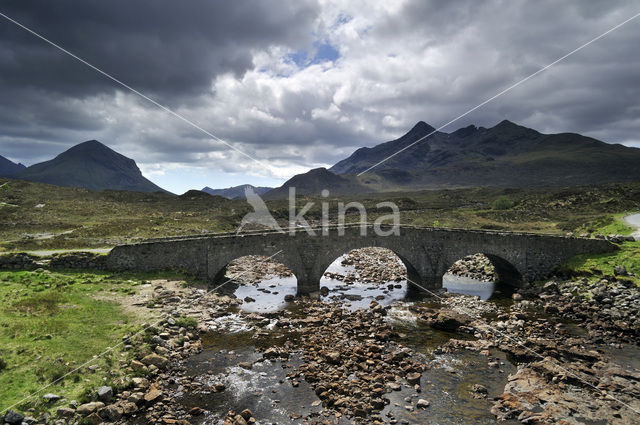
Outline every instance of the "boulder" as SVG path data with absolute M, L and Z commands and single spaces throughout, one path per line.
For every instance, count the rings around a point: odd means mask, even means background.
M 456 331 L 460 327 L 470 325 L 471 319 L 469 316 L 452 311 L 445 311 L 440 311 L 431 319 L 429 324 L 432 328 L 445 331 L 451 332 Z
M 141 361 L 144 364 L 148 366 L 151 365 L 155 366 L 160 369 L 164 369 L 168 364 L 169 363 L 168 359 L 164 357 L 154 353 L 153 353 L 144 357 Z
M 95 412 L 103 407 L 104 407 L 104 403 L 100 402 L 89 402 L 91 403 L 86 403 L 79 406 L 76 411 L 79 415 L 86 416 L 87 416 Z
M 98 411 L 100 417 L 109 421 L 117 421 L 122 417 L 123 413 L 122 409 L 118 406 L 114 405 L 108 405 Z
M 97 396 L 99 400 L 106 403 L 110 402 L 113 396 L 113 392 L 112 387 L 108 386 L 103 386 L 98 388 L 97 392 Z
M 4 422 L 10 424 L 17 424 L 17 425 L 21 424 L 24 418 L 25 417 L 21 414 L 12 410 L 8 410 L 4 417 Z

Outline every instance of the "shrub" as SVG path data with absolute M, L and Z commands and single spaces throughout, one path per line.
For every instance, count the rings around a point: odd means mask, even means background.
M 491 208 L 495 210 L 506 210 L 511 208 L 514 206 L 514 202 L 509 198 L 505 196 L 501 196 L 494 200 L 491 204 Z
M 181 317 L 176 320 L 176 324 L 181 327 L 188 328 L 197 328 L 198 324 L 198 320 L 192 317 Z

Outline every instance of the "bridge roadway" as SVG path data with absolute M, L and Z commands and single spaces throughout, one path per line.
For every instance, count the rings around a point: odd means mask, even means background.
M 410 279 L 429 288 L 441 288 L 443 275 L 454 262 L 468 255 L 482 252 L 495 264 L 498 275 L 514 283 L 545 278 L 563 261 L 578 254 L 593 254 L 615 251 L 616 246 L 605 240 L 527 233 L 479 230 L 432 228 L 401 226 L 398 235 L 378 236 L 371 225 L 364 228 L 359 225 L 344 226 L 342 234 L 336 226 L 325 228 L 325 236 L 319 228 L 314 228 L 316 235 L 311 235 L 304 229 L 297 229 L 293 234 L 274 231 L 262 231 L 237 234 L 229 233 L 154 239 L 133 244 L 116 246 L 107 256 L 107 268 L 114 270 L 154 271 L 159 270 L 182 270 L 212 282 L 220 280 L 228 263 L 237 258 L 249 255 L 270 256 L 290 269 L 297 278 L 299 295 L 309 295 L 319 291 L 320 280 L 329 265 L 340 256 L 354 249 L 366 247 L 382 247 L 392 250 L 405 265 Z

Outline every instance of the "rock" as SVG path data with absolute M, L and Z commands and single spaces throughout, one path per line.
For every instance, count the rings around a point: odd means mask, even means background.
M 108 386 L 103 386 L 98 388 L 97 392 L 97 396 L 99 400 L 106 403 L 110 402 L 113 396 L 113 392 L 112 387 Z
M 162 391 L 154 384 L 153 384 L 144 396 L 144 400 L 149 403 L 153 402 L 157 399 L 162 395 Z
M 89 402 L 91 403 L 86 403 L 79 406 L 76 411 L 79 414 L 83 416 L 87 416 L 104 407 L 104 403 L 100 402 Z
M 488 393 L 488 389 L 484 386 L 480 384 L 474 384 L 472 388 L 472 391 L 478 393 L 486 394 Z
M 628 274 L 626 269 L 625 266 L 616 266 L 614 269 L 614 275 L 619 276 L 625 276 Z
M 138 377 L 134 377 L 132 380 L 132 381 L 136 388 L 145 389 L 149 387 L 149 382 L 146 378 Z
M 280 357 L 280 352 L 277 347 L 271 347 L 269 348 L 263 352 L 263 357 L 268 359 L 272 359 Z
M 294 301 L 295 297 L 295 296 L 291 294 L 287 294 L 286 296 L 285 294 L 284 301 L 286 302 L 290 302 Z
M 558 286 L 557 282 L 553 281 L 548 281 L 550 282 L 545 283 L 543 287 L 543 292 L 553 294 L 558 293 Z
M 95 412 L 85 417 L 85 423 L 91 424 L 94 425 L 99 425 L 105 422 L 104 421 L 97 413 L 98 412 Z
M 144 357 L 141 361 L 144 364 L 148 366 L 151 365 L 155 366 L 160 369 L 164 369 L 168 364 L 169 363 L 168 359 L 164 357 L 154 353 L 153 353 Z
M 244 409 L 240 414 L 245 421 L 249 421 L 249 420 L 253 415 L 252 411 L 248 409 Z
M 407 374 L 406 379 L 409 384 L 414 385 L 419 384 L 421 376 L 421 374 L 417 372 L 413 372 L 415 373 L 411 373 Z
M 255 302 L 256 301 L 255 299 L 248 296 L 244 298 L 244 302 L 249 303 Z
M 452 331 L 456 331 L 459 327 L 469 325 L 472 319 L 469 316 L 458 313 L 454 311 L 445 310 L 443 311 L 439 311 L 430 321 L 430 326 L 435 329 L 452 332 Z
M 104 407 L 98 411 L 98 415 L 102 418 L 110 421 L 114 421 L 118 420 L 122 417 L 123 413 L 122 409 L 117 406 L 112 404 Z
M 339 364 L 341 359 L 341 355 L 340 352 L 334 351 L 331 351 L 323 353 L 324 358 L 330 363 L 333 364 Z
M 71 408 L 65 407 L 61 407 L 57 409 L 57 416 L 66 418 L 74 416 L 75 412 L 75 410 Z
M 513 293 L 512 296 L 513 301 L 515 301 L 517 302 L 522 300 L 523 298 L 521 294 L 517 293 Z
M 21 424 L 24 418 L 25 417 L 21 414 L 12 410 L 8 410 L 4 417 L 4 422 L 10 424 Z
M 233 420 L 233 425 L 247 425 L 247 423 L 245 419 L 240 415 L 236 415 Z
M 430 402 L 427 400 L 423 399 L 419 399 L 417 403 L 416 402 L 416 407 L 423 409 L 426 409 L 428 406 L 429 408 Z
M 123 414 L 126 415 L 130 415 L 136 412 L 138 409 L 137 405 L 133 402 L 128 401 L 130 402 L 125 402 L 121 405 Z
M 43 399 L 47 401 L 48 402 L 53 402 L 57 401 L 61 399 L 61 397 L 55 394 L 50 393 L 43 395 Z
M 138 371 L 143 370 L 146 368 L 144 364 L 142 362 L 135 360 L 133 360 L 130 364 L 131 368 L 135 371 Z
M 189 410 L 189 414 L 193 416 L 199 416 L 203 414 L 204 412 L 205 411 L 201 408 L 196 406 L 197 407 L 194 407 Z

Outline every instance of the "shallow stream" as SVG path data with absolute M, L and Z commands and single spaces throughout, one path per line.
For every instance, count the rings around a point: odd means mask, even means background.
M 420 393 L 409 385 L 403 385 L 401 390 L 386 395 L 390 402 L 381 413 L 386 423 L 394 423 L 431 424 L 495 424 L 495 418 L 490 412 L 492 398 L 502 393 L 507 377 L 515 368 L 500 351 L 492 351 L 489 356 L 469 351 L 463 351 L 453 354 L 435 354 L 434 349 L 451 338 L 470 339 L 469 335 L 436 331 L 419 321 L 409 308 L 414 301 L 407 301 L 408 288 L 406 280 L 375 284 L 356 281 L 348 283 L 324 277 L 320 284 L 329 290 L 320 298 L 328 302 L 342 302 L 347 309 L 368 308 L 372 300 L 392 307 L 387 317 L 401 337 L 397 341 L 415 350 L 431 368 L 422 375 Z M 197 406 L 211 412 L 199 418 L 198 424 L 220 424 L 226 413 L 231 410 L 238 412 L 248 407 L 260 424 L 277 424 L 302 423 L 301 417 L 320 412 L 322 408 L 319 398 L 303 379 L 295 388 L 285 375 L 302 362 L 302 353 L 292 350 L 288 361 L 262 360 L 256 348 L 283 344 L 287 338 L 295 344 L 296 334 L 285 334 L 272 323 L 260 329 L 240 326 L 229 326 L 226 331 L 211 332 L 203 337 L 204 351 L 186 361 L 186 375 L 206 388 L 222 382 L 227 390 L 217 393 L 202 391 L 177 391 L 177 401 L 189 408 Z M 241 286 L 235 289 L 234 295 L 242 300 L 246 297 L 256 300 L 243 303 L 239 308 L 247 312 L 265 312 L 288 309 L 296 316 L 295 304 L 284 302 L 284 295 L 296 293 L 296 281 L 294 277 L 273 277 L 258 284 Z M 495 288 L 495 284 L 450 276 L 443 282 L 449 291 L 475 295 L 488 300 Z M 344 275 L 355 272 L 353 266 L 342 266 L 339 258 L 327 271 Z M 479 382 L 489 390 L 486 398 L 479 397 L 471 389 Z M 421 398 L 430 401 L 430 407 L 415 410 L 415 402 Z M 353 423 L 350 419 L 330 417 L 333 424 Z

